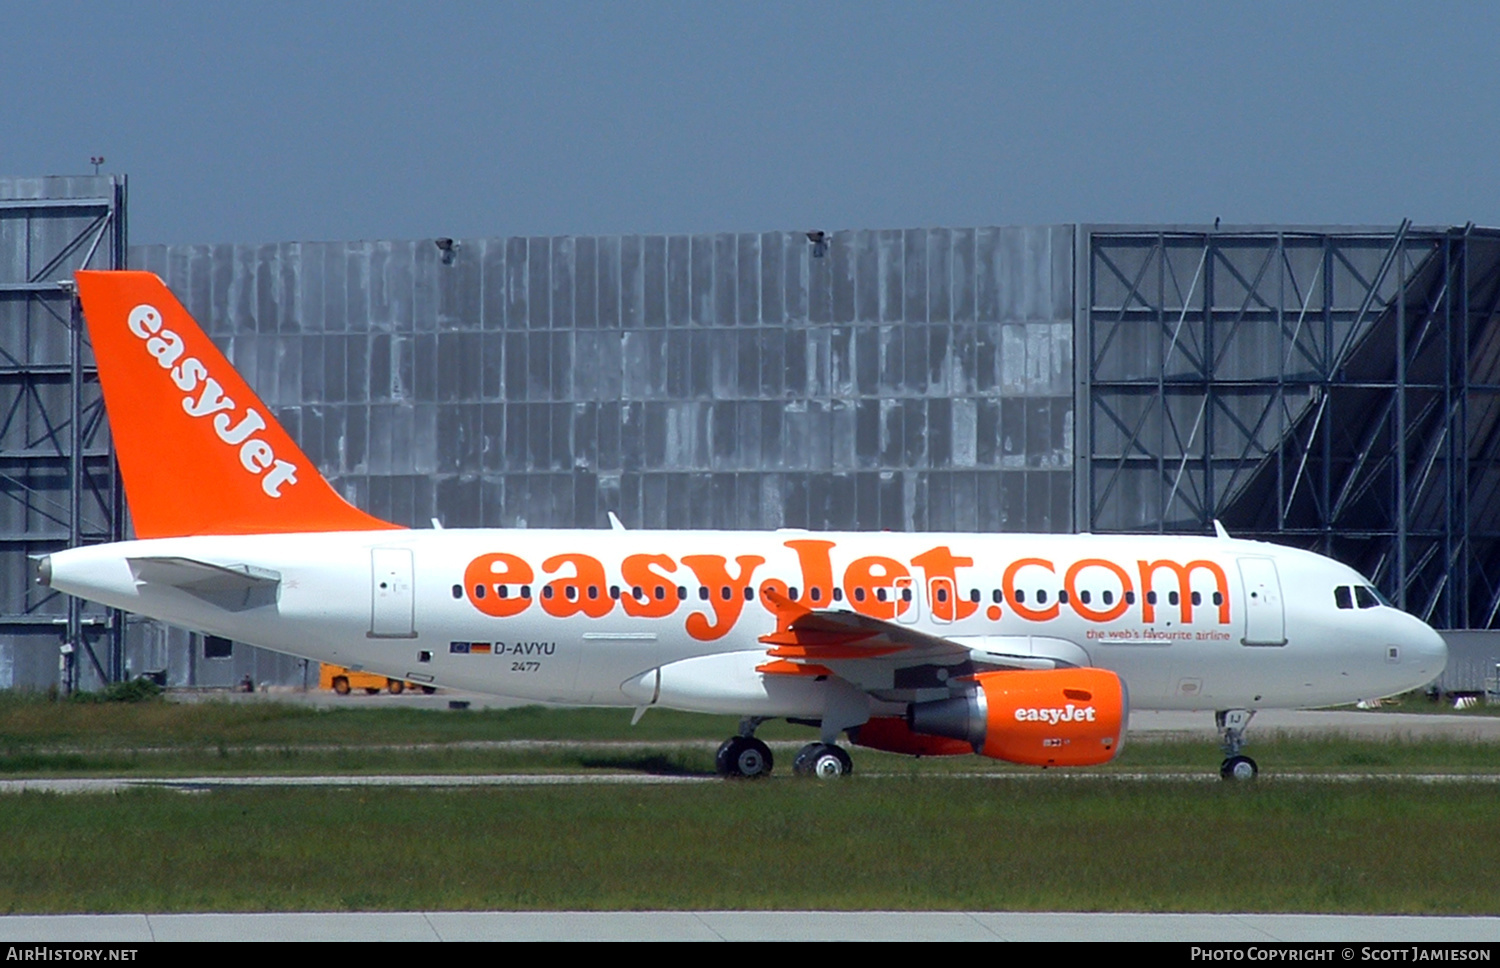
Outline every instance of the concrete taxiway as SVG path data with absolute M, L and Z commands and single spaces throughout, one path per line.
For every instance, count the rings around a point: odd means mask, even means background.
M 434 912 L 18 916 L 0 917 L 0 941 L 39 943 L 133 943 L 181 941 L 990 941 L 1141 941 L 1211 943 L 1325 942 L 1331 945 L 1364 942 L 1418 942 L 1491 946 L 1500 940 L 1500 918 L 1357 916 L 1277 914 L 1131 914 L 972 912 L 932 912 L 684 911 L 680 912 Z

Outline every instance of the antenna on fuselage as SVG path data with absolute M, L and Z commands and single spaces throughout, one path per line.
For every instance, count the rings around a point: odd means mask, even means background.
M 1227 540 L 1232 539 L 1230 535 L 1218 519 L 1214 519 L 1213 524 L 1215 531 L 1217 537 L 1222 540 Z
M 627 530 L 616 514 L 612 511 L 607 512 L 609 522 L 612 530 L 622 532 Z

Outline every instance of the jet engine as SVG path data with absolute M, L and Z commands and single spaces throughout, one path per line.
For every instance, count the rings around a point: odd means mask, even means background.
M 977 674 L 964 694 L 948 699 L 911 705 L 907 723 L 913 733 L 966 741 L 975 753 L 1010 762 L 1038 766 L 1089 766 L 1111 761 L 1121 747 L 1128 718 L 1128 695 L 1123 682 L 1112 672 L 1094 667 L 1050 670 L 995 671 Z
M 865 723 L 847 730 L 848 736 L 855 745 L 887 752 L 916 756 L 970 755 L 974 750 L 966 740 L 913 732 L 904 718 L 895 717 L 873 717 Z

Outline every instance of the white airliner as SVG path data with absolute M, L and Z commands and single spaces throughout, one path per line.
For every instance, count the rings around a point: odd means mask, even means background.
M 1119 752 L 1130 709 L 1214 710 L 1225 741 L 1224 777 L 1253 778 L 1257 764 L 1240 753 L 1248 720 L 1258 708 L 1336 705 L 1419 688 L 1443 671 L 1447 649 L 1433 629 L 1389 604 L 1353 569 L 1309 552 L 1229 538 L 1142 536 L 650 531 L 610 530 L 409 530 L 375 519 L 340 498 L 161 281 L 143 272 L 80 272 L 77 276 L 137 540 L 65 550 L 40 560 L 38 580 L 52 588 L 153 618 L 290 654 L 413 681 L 523 699 L 647 710 L 653 706 L 743 716 L 740 732 L 719 748 L 719 771 L 745 777 L 770 773 L 773 754 L 753 733 L 765 718 L 785 718 L 820 730 L 793 762 L 798 775 L 840 776 L 853 768 L 839 737 L 861 746 L 920 755 L 972 753 L 1039 767 L 1098 764 Z

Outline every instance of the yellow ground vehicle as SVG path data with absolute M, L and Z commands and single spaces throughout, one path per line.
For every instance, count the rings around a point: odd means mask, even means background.
M 320 689 L 329 689 L 341 695 L 347 695 L 354 689 L 362 689 L 369 694 L 374 695 L 385 689 L 393 695 L 400 694 L 408 688 L 419 688 L 424 692 L 430 694 L 435 692 L 435 688 L 427 685 L 420 685 L 371 673 L 350 670 L 345 667 L 321 663 L 320 680 Z

